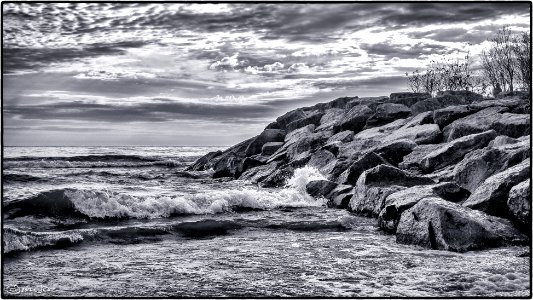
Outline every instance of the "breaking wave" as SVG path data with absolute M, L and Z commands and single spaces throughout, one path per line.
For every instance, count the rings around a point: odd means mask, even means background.
M 245 188 L 226 190 L 216 190 L 185 196 L 133 195 L 112 191 L 69 188 L 41 192 L 35 196 L 21 200 L 12 202 L 4 206 L 4 210 L 9 218 L 32 215 L 37 215 L 62 218 L 69 217 L 79 217 L 99 219 L 119 218 L 135 218 L 139 219 L 152 218 L 165 218 L 179 215 L 200 214 L 213 214 L 246 210 L 267 210 L 285 207 L 298 207 L 321 206 L 325 204 L 323 199 L 316 199 L 308 195 L 305 190 L 306 184 L 310 181 L 324 178 L 315 168 L 305 167 L 295 171 L 293 177 L 289 179 L 286 186 L 282 189 L 270 190 L 249 187 Z

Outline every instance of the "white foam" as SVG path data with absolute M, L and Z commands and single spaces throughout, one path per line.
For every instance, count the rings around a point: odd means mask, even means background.
M 212 214 L 230 211 L 235 208 L 263 209 L 267 210 L 282 207 L 299 207 L 320 206 L 324 205 L 324 200 L 311 197 L 305 191 L 306 184 L 311 181 L 325 178 L 315 168 L 306 167 L 296 170 L 293 177 L 289 179 L 287 184 L 284 188 L 277 190 L 269 190 L 251 187 L 236 189 L 209 191 L 193 195 L 183 196 L 132 195 L 103 190 L 99 191 L 78 189 L 66 190 L 65 194 L 70 200 L 78 211 L 90 217 L 99 218 L 114 217 L 149 218 L 168 217 L 175 214 Z
M 7 253 L 15 251 L 25 251 L 36 248 L 55 245 L 61 241 L 68 241 L 71 243 L 76 243 L 84 240 L 81 234 L 74 232 L 47 233 L 45 232 L 41 233 L 29 232 L 19 230 L 11 228 L 5 228 L 3 231 L 3 239 L 4 247 L 3 252 Z

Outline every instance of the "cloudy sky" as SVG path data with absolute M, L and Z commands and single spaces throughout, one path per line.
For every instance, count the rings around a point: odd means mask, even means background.
M 468 48 L 474 56 L 487 44 L 485 40 L 506 23 L 515 31 L 529 30 L 529 3 L 502 3 L 419 3 L 273 4 L 254 4 L 78 3 L 13 3 L 3 4 L 3 97 L 4 139 L 5 145 L 229 145 L 258 133 L 277 116 L 293 108 L 329 101 L 340 96 L 378 96 L 406 90 L 405 72 L 425 66 L 431 58 L 459 55 Z

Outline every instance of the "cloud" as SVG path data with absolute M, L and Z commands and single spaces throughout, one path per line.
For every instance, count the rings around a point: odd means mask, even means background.
M 432 44 L 428 44 L 420 42 L 413 45 L 403 44 L 393 44 L 389 42 L 383 42 L 381 43 L 376 43 L 372 44 L 364 43 L 359 45 L 360 48 L 364 50 L 369 54 L 384 56 L 386 60 L 396 57 L 405 59 L 414 58 L 418 58 L 423 55 L 438 54 L 445 54 L 453 51 L 454 50 L 442 45 Z

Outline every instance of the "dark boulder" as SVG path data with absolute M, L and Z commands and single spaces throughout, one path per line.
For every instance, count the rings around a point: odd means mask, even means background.
M 530 134 L 530 116 L 525 114 L 520 114 L 504 113 L 508 109 L 504 107 L 489 107 L 463 118 L 458 119 L 446 126 L 443 130 L 444 140 L 450 141 L 469 134 L 477 133 L 492 129 L 496 131 L 500 135 L 506 135 L 515 138 Z
M 512 187 L 531 177 L 530 164 L 530 159 L 526 159 L 526 160 L 504 171 L 495 174 L 487 178 L 472 194 L 463 204 L 463 206 L 482 211 L 491 215 L 504 217 L 508 217 L 509 215 L 506 202 L 508 198 L 509 192 Z
M 337 184 L 331 181 L 325 180 L 314 180 L 307 183 L 306 187 L 306 191 L 310 196 L 315 197 L 326 197 L 336 186 L 337 188 Z
M 529 177 L 528 179 L 519 183 L 511 188 L 507 202 L 507 205 L 513 219 L 531 236 L 531 183 Z
M 443 128 L 451 123 L 456 120 L 462 118 L 471 114 L 475 112 L 466 105 L 460 105 L 456 106 L 452 106 L 439 109 L 433 111 L 433 119 L 435 123 L 441 128 Z
M 410 107 L 414 115 L 416 114 L 428 111 L 432 111 L 443 108 L 455 105 L 468 104 L 463 98 L 457 96 L 449 95 L 444 95 L 436 97 L 427 99 L 420 101 Z
M 281 164 L 281 163 L 276 161 L 270 163 L 266 165 L 262 165 L 257 167 L 246 170 L 239 178 L 240 180 L 244 180 L 249 181 L 253 183 L 258 183 L 265 180 L 267 178 L 276 171 Z
M 463 202 L 470 194 L 469 192 L 450 182 L 438 183 L 440 184 L 415 186 L 404 189 L 389 195 L 385 200 L 384 207 L 381 211 L 378 217 L 378 224 L 380 228 L 389 233 L 395 233 L 399 221 L 402 213 L 413 206 L 421 200 L 425 198 L 432 198 L 437 197 L 449 201 L 456 202 Z
M 436 96 L 451 95 L 456 96 L 462 98 L 465 102 L 469 103 L 481 101 L 484 99 L 482 95 L 471 91 L 463 90 L 457 91 L 453 91 L 447 90 L 449 91 L 439 91 Z
M 461 162 L 457 164 L 454 170 L 454 181 L 464 188 L 472 192 L 476 190 L 487 178 L 494 174 L 505 170 L 523 161 L 530 156 L 530 148 L 529 141 L 523 141 L 518 143 L 505 145 L 497 147 L 486 147 L 482 149 L 475 150 L 467 154 Z
M 197 160 L 191 165 L 184 170 L 188 171 L 203 171 L 210 168 L 211 167 L 210 162 L 215 158 L 221 155 L 222 151 L 218 150 L 220 151 L 216 151 L 210 152 L 205 155 L 201 157 Z
M 247 157 L 252 155 L 261 153 L 263 145 L 270 142 L 283 142 L 285 137 L 285 131 L 278 129 L 265 129 L 263 132 L 252 140 L 246 149 L 245 154 Z
M 365 154 L 358 159 L 354 162 L 341 174 L 337 180 L 338 183 L 342 184 L 346 184 L 355 185 L 359 177 L 363 172 L 367 170 L 375 167 L 379 165 L 386 165 L 390 164 L 379 155 L 373 152 Z
M 426 144 L 435 143 L 439 142 L 442 138 L 442 134 L 440 129 L 438 125 L 434 124 L 427 124 L 423 125 L 419 125 L 406 128 L 402 127 L 386 136 L 383 139 L 384 142 L 388 142 L 401 139 L 408 139 L 413 141 L 418 144 Z
M 372 111 L 375 111 L 376 107 L 384 103 L 388 103 L 389 101 L 389 97 L 383 96 L 380 96 L 376 97 L 364 97 L 356 99 L 353 100 L 348 103 L 345 108 L 345 111 L 349 111 L 351 109 L 356 106 L 364 105 L 369 107 Z
M 309 154 L 310 158 L 306 165 L 317 168 L 322 174 L 329 174 L 335 165 L 336 159 L 335 157 L 330 151 L 322 149 L 317 150 L 317 151 L 310 155 Z
M 348 208 L 349 201 L 353 196 L 354 192 L 353 191 L 353 186 L 349 185 L 338 185 L 328 194 L 327 198 L 330 200 L 327 202 L 327 206 L 333 208 L 337 208 L 344 209 Z
M 420 113 L 409 119 L 401 128 L 405 129 L 408 128 L 420 125 L 430 124 L 434 124 L 433 116 L 433 112 L 427 111 L 429 112 L 426 112 Z
M 263 179 L 259 182 L 259 186 L 266 188 L 269 187 L 280 187 L 286 184 L 287 180 L 294 174 L 294 167 L 293 167 L 289 165 L 284 165 L 286 166 L 281 166 L 273 170 L 267 177 Z
M 513 227 L 509 221 L 463 207 L 458 204 L 446 201 L 436 197 L 423 199 L 402 214 L 396 232 L 396 242 L 403 244 L 419 245 L 426 248 L 433 249 L 463 252 L 507 245 L 524 245 L 528 242 L 528 238 Z
M 373 112 L 368 106 L 364 105 L 359 105 L 352 108 L 347 112 L 343 116 L 333 127 L 334 132 L 349 130 L 356 133 L 362 130 L 365 126 L 368 119 L 373 113 Z
M 402 93 L 392 93 L 390 96 L 390 100 L 388 100 L 392 103 L 395 103 L 402 104 L 408 107 L 410 107 L 416 103 L 425 99 L 431 98 L 431 95 L 428 93 L 415 93 L 406 92 Z
M 386 161 L 395 166 L 398 166 L 399 163 L 403 161 L 404 156 L 410 154 L 417 145 L 415 142 L 409 139 L 399 139 L 385 142 L 377 146 L 372 151 L 380 156 Z
M 433 184 L 436 182 L 428 178 L 413 174 L 388 165 L 380 165 L 371 169 L 364 171 L 359 177 L 355 186 L 354 195 L 350 201 L 349 208 L 354 212 L 373 217 L 377 217 L 383 208 L 385 199 L 389 195 L 400 190 L 417 185 L 422 185 Z
M 326 131 L 333 130 L 344 116 L 345 111 L 342 109 L 337 108 L 333 108 L 325 111 L 323 115 L 320 120 L 320 124 L 316 129 L 316 131 Z
M 326 143 L 338 142 L 345 143 L 352 141 L 354 136 L 354 132 L 349 130 L 347 130 L 339 132 L 328 139 Z
M 497 134 L 494 130 L 484 132 L 470 135 L 457 139 L 445 144 L 441 144 L 439 148 L 423 157 L 420 163 L 420 167 L 424 172 L 428 173 L 459 161 L 468 153 L 476 149 L 485 147 L 491 140 L 495 138 Z
M 398 119 L 407 117 L 411 115 L 411 110 L 406 106 L 401 104 L 389 103 L 385 103 L 376 107 L 376 110 L 374 114 L 370 116 L 366 122 L 366 127 L 368 128 L 382 125 Z
M 297 120 L 305 118 L 306 116 L 305 112 L 301 109 L 297 109 L 292 111 L 291 111 L 281 116 L 276 119 L 276 123 L 278 124 L 279 128 L 283 129 L 287 128 L 288 124 Z
M 323 114 L 322 112 L 318 111 L 314 111 L 305 117 L 291 122 L 285 127 L 287 127 L 287 131 L 292 131 L 297 129 L 311 124 L 315 125 L 319 124 L 321 118 Z
M 269 156 L 273 154 L 280 148 L 283 146 L 284 142 L 267 142 L 262 146 L 261 153 L 262 156 Z
M 492 141 L 488 144 L 488 147 L 497 147 L 505 145 L 512 144 L 520 142 L 520 140 L 518 139 L 513 138 L 503 135 L 499 135 L 501 136 L 498 136 Z M 525 136 L 528 137 L 530 136 Z

